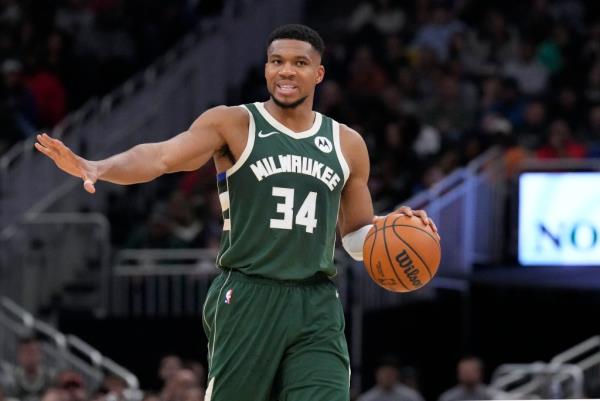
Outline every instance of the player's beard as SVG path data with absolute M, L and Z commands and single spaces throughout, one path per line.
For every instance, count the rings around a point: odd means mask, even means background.
M 284 109 L 292 109 L 297 107 L 303 103 L 307 98 L 309 96 L 302 97 L 299 99 L 290 103 L 283 103 L 270 93 L 270 97 L 276 105 Z

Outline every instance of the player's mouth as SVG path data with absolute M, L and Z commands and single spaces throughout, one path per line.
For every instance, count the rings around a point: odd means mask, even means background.
M 295 94 L 297 93 L 298 89 L 297 85 L 292 84 L 288 84 L 278 83 L 277 85 L 276 83 L 277 91 L 278 93 L 284 96 Z

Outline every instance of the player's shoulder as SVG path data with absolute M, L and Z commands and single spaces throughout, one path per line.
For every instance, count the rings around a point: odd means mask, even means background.
M 194 123 L 193 126 L 211 126 L 220 130 L 220 131 L 235 130 L 239 128 L 247 127 L 249 122 L 249 117 L 247 112 L 243 107 L 237 106 L 230 106 L 220 105 L 208 109 L 199 116 Z
M 366 146 L 365 142 L 362 136 L 359 132 L 345 124 L 340 124 L 340 139 L 342 147 L 349 146 L 353 148 L 357 146 L 362 147 Z
M 210 118 L 221 119 L 225 118 L 226 119 L 246 119 L 247 121 L 248 114 L 246 110 L 243 106 L 233 106 L 219 105 L 206 110 L 202 115 Z

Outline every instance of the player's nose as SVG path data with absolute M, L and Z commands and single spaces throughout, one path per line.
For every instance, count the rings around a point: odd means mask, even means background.
M 279 75 L 282 76 L 294 76 L 296 72 L 291 63 L 284 63 L 279 71 Z

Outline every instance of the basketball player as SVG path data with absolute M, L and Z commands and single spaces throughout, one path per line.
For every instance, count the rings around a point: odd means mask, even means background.
M 362 261 L 362 244 L 374 217 L 371 199 L 368 189 L 369 159 L 365 143 L 357 132 L 312 110 L 315 88 L 323 79 L 325 71 L 321 61 L 324 45 L 318 33 L 304 25 L 287 25 L 276 29 L 269 38 L 265 74 L 270 100 L 234 107 L 219 106 L 206 111 L 184 132 L 164 142 L 141 144 L 125 152 L 101 161 L 86 160 L 73 153 L 59 141 L 44 134 L 38 137 L 37 149 L 52 159 L 64 171 L 82 179 L 87 192 L 95 193 L 94 183 L 99 180 L 125 185 L 146 182 L 167 173 L 196 170 L 212 158 L 218 171 L 217 182 L 224 220 L 223 233 L 217 263 L 222 272 L 213 282 L 204 305 L 203 324 L 209 341 L 207 401 L 260 401 L 274 399 L 290 401 L 347 401 L 349 397 L 349 359 L 344 333 L 344 316 L 337 292 L 329 278 L 336 274 L 333 257 L 337 224 L 343 239 L 344 248 L 356 259 Z M 437 233 L 435 226 L 424 212 L 402 207 L 399 212 L 419 217 Z

